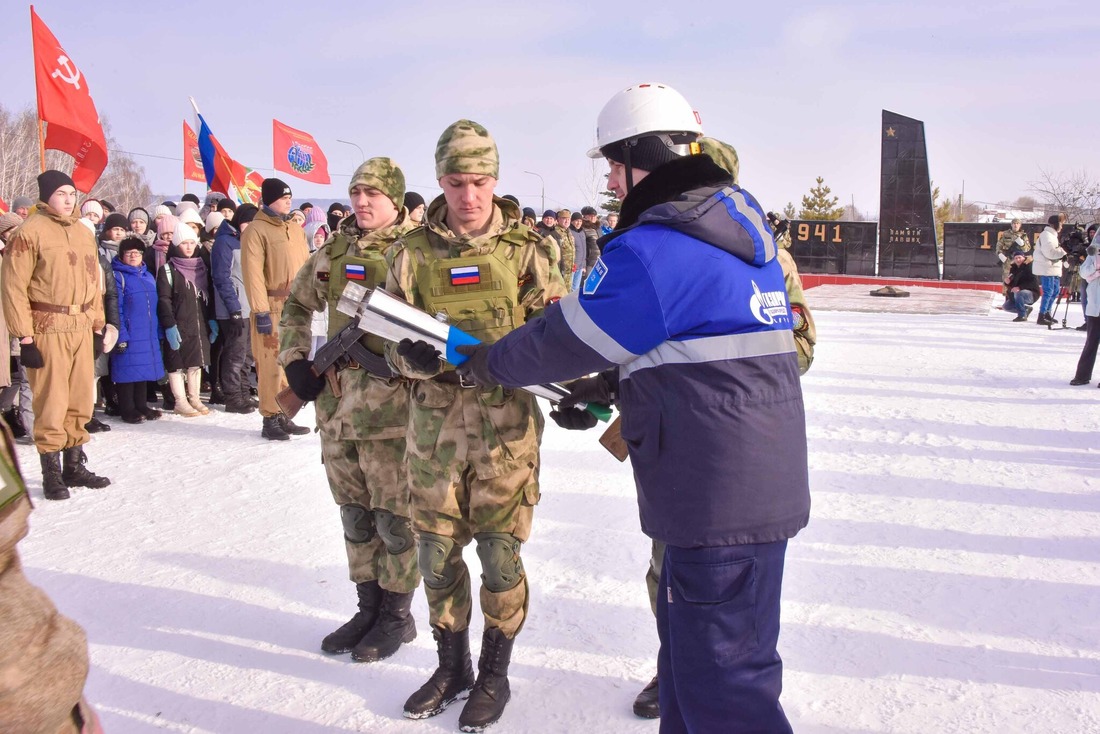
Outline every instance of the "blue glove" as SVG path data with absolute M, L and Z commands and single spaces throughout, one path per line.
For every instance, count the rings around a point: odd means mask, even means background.
M 273 326 L 270 313 L 268 312 L 254 313 L 257 332 L 262 335 L 269 335 L 273 333 Z
M 177 351 L 180 349 L 182 342 L 179 330 L 177 326 L 172 326 L 165 330 L 165 335 L 170 347 L 173 351 Z
M 215 342 L 219 335 L 219 326 L 216 320 L 212 319 L 208 321 L 209 331 L 209 340 L 212 345 Z

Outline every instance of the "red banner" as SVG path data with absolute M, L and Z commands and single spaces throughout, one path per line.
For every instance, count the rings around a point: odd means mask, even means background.
M 183 126 L 184 157 L 183 164 L 183 174 L 185 180 L 206 183 L 198 141 L 198 136 L 185 120 Z
M 330 184 L 330 179 L 327 166 L 327 159 L 312 136 L 273 119 L 273 147 L 274 169 L 308 181 L 320 184 Z
M 261 189 L 264 177 L 260 172 L 253 169 L 249 169 L 245 177 L 243 187 L 238 187 L 237 192 L 242 204 L 246 202 L 259 206 L 261 202 Z
M 37 15 L 32 5 L 31 17 L 38 113 L 39 119 L 47 124 L 45 140 L 45 148 L 66 152 L 74 158 L 72 178 L 77 189 L 86 193 L 91 190 L 107 165 L 107 144 L 87 82 L 76 65 L 68 56 L 55 37 Z

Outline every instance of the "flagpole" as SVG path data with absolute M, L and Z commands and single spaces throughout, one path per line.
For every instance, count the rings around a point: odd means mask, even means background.
M 40 163 L 40 172 L 45 172 L 46 168 L 45 151 L 45 144 L 43 130 L 43 124 L 41 120 L 36 118 L 37 122 L 38 137 L 39 141 Z

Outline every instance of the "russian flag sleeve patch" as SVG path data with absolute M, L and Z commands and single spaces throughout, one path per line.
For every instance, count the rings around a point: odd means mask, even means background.
M 345 265 L 345 275 L 347 280 L 358 281 L 366 281 L 366 275 L 365 266 L 360 264 L 353 264 L 349 263 Z

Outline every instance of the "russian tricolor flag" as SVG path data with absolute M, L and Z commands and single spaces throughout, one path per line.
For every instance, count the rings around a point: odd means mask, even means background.
M 450 269 L 451 286 L 480 284 L 480 274 L 479 267 L 475 265 L 456 267 Z
M 345 265 L 345 274 L 347 280 L 352 280 L 365 281 L 366 277 L 365 266 L 358 264 L 349 264 L 351 263 Z

